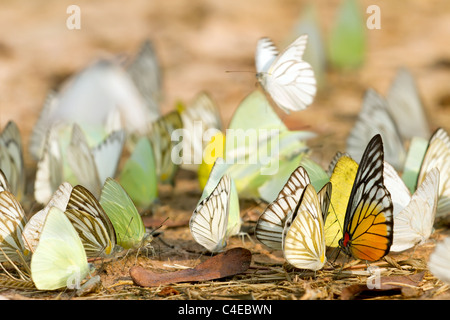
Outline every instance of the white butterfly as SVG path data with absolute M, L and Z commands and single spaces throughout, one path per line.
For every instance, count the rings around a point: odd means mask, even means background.
M 230 202 L 231 180 L 229 175 L 224 175 L 220 180 L 216 187 L 209 196 L 199 202 L 193 213 L 189 223 L 191 233 L 195 241 L 211 252 L 221 252 L 226 246 L 228 237 L 227 232 L 228 221 Z
M 417 185 L 419 185 L 424 181 L 427 174 L 430 171 L 434 168 L 438 168 L 440 177 L 439 182 L 438 205 L 436 215 L 439 218 L 447 216 L 450 212 L 450 138 L 447 132 L 442 128 L 438 128 L 430 139 L 425 155 L 422 162 L 417 181 Z
M 393 204 L 394 213 L 394 227 L 393 242 L 389 251 L 398 252 L 406 250 L 416 245 L 423 244 L 431 235 L 435 218 L 438 199 L 439 175 L 439 171 L 436 167 L 428 173 L 427 176 L 417 189 L 412 196 L 399 176 L 392 166 L 385 162 L 384 165 L 384 184 L 390 193 Z
M 327 183 L 325 191 L 328 196 L 323 199 L 317 194 L 314 188 L 311 184 L 307 185 L 295 210 L 286 223 L 283 231 L 282 242 L 284 256 L 287 261 L 296 268 L 314 270 L 318 270 L 322 268 L 326 261 L 326 247 L 324 226 L 329 203 L 329 196 L 331 192 L 331 183 Z
M 255 58 L 257 78 L 261 85 L 270 95 L 276 104 L 286 112 L 303 110 L 313 102 L 316 92 L 316 80 L 310 64 L 302 60 L 302 57 L 306 46 L 308 35 L 302 35 L 286 48 L 283 52 L 279 53 L 271 40 L 267 38 L 263 38 L 258 41 Z
M 439 279 L 445 283 L 450 284 L 450 237 L 446 237 L 443 241 L 437 244 L 435 249 L 433 253 L 431 253 L 428 263 L 428 267 L 431 273 Z
M 402 171 L 406 157 L 406 150 L 403 144 L 414 137 L 422 137 L 428 139 L 430 133 L 423 107 L 411 74 L 405 69 L 400 69 L 396 77 L 391 86 L 386 99 L 372 89 L 368 89 L 365 94 L 362 107 L 357 120 L 347 139 L 347 152 L 355 159 L 360 159 L 364 149 L 370 139 L 376 134 L 381 134 L 384 144 L 385 160 L 395 167 L 397 170 Z
M 271 248 L 277 250 L 283 249 L 283 240 L 284 234 L 293 218 L 298 207 L 301 198 L 305 189 L 310 183 L 310 179 L 306 170 L 301 166 L 294 170 L 284 186 L 279 193 L 277 197 L 265 210 L 258 219 L 255 229 L 256 238 L 262 243 Z M 318 192 L 319 202 L 321 206 L 320 210 L 324 213 L 323 221 L 328 212 L 328 208 L 331 192 L 331 184 L 327 184 Z
M 91 149 L 83 132 L 77 124 L 74 124 L 73 127 L 71 140 L 67 152 L 67 160 L 79 184 L 83 185 L 97 197 L 99 196 L 104 182 L 108 177 L 114 177 L 120 160 L 125 139 L 125 133 L 122 131 L 115 131 L 105 138 L 102 143 Z
M 38 244 L 41 233 L 44 226 L 45 219 L 48 213 L 52 207 L 56 207 L 63 212 L 66 210 L 67 203 L 69 202 L 70 195 L 73 189 L 71 184 L 67 182 L 63 182 L 54 193 L 49 201 L 45 207 L 37 212 L 33 215 L 25 226 L 23 232 L 23 236 L 27 241 L 25 242 L 25 246 L 29 251 L 34 252 Z

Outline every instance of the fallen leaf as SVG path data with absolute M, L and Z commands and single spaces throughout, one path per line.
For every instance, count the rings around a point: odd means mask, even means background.
M 186 282 L 203 281 L 218 279 L 242 273 L 246 271 L 249 267 L 251 262 L 251 253 L 249 250 L 242 248 L 234 248 L 212 257 L 201 263 L 194 268 L 186 269 L 168 273 L 157 273 L 151 272 L 139 266 L 135 266 L 130 269 L 130 276 L 135 284 L 144 287 L 157 286 L 172 283 Z
M 399 294 L 402 294 L 406 288 L 411 289 L 411 288 L 416 289 L 417 285 L 422 281 L 425 272 L 423 272 L 412 275 L 404 276 L 392 276 L 380 277 L 378 281 L 375 277 L 372 281 L 368 281 L 374 288 L 369 288 L 367 284 L 360 284 L 348 286 L 341 291 L 341 300 L 361 299 L 378 296 L 387 296 Z M 408 290 L 406 290 L 404 294 L 408 294 Z
M 180 294 L 180 292 L 172 287 L 168 286 L 169 287 L 164 287 L 158 294 L 158 296 L 164 297 L 176 295 Z

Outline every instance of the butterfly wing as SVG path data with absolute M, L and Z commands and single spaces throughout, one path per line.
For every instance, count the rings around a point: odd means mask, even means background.
M 358 118 L 347 139 L 347 151 L 353 159 L 361 159 L 364 150 L 370 139 L 376 134 L 380 134 L 384 143 L 385 155 L 385 159 L 398 170 L 402 170 L 406 154 L 400 134 L 397 126 L 388 109 L 388 105 L 385 99 L 374 90 L 369 88 L 364 95 L 362 108 L 358 115 Z
M 145 228 L 141 217 L 130 197 L 119 183 L 115 180 L 111 178 L 107 178 L 103 187 L 100 199 L 100 203 L 114 226 L 116 233 L 117 243 L 125 249 L 130 249 L 139 247 L 144 239 L 145 233 Z
M 385 187 L 383 183 L 383 143 L 381 135 L 377 134 L 372 138 L 367 146 L 360 163 L 352 189 L 347 208 L 344 223 L 344 233 L 343 237 L 340 241 L 340 245 L 344 252 L 358 259 L 372 261 L 376 261 L 380 259 L 388 253 L 392 243 L 393 233 L 393 207 L 391 198 L 389 192 Z
M 115 230 L 108 216 L 100 204 L 91 192 L 81 185 L 77 185 L 72 190 L 69 201 L 67 205 L 65 213 L 77 231 L 85 247 L 86 253 L 88 257 L 108 256 L 113 253 L 116 242 Z
M 427 174 L 425 179 L 413 195 L 409 204 L 399 213 L 394 218 L 394 228 L 393 243 L 390 250 L 394 252 L 404 251 L 418 244 L 419 245 L 423 243 L 428 239 L 432 232 L 437 206 L 439 182 L 439 170 L 435 168 Z
M 56 207 L 52 207 L 49 211 L 41 234 L 39 243 L 32 257 L 31 264 L 31 273 L 33 281 L 39 290 L 53 290 L 69 286 L 74 281 L 79 282 L 87 276 L 89 272 L 89 267 L 86 254 L 82 243 L 77 232 L 62 211 Z
M 316 82 L 314 73 L 309 63 L 302 60 L 303 53 L 306 47 L 307 39 L 307 35 L 302 35 L 276 57 L 268 69 L 257 74 L 257 77 L 263 87 L 270 95 L 277 105 L 286 112 L 303 110 L 313 102 L 316 92 Z
M 207 197 L 199 202 L 193 213 L 189 223 L 191 233 L 195 241 L 211 252 L 221 252 L 226 245 L 227 239 L 227 226 L 228 222 L 231 182 L 229 175 L 224 175 L 221 179 L 212 193 Z
M 274 60 L 275 60 L 279 53 L 276 47 L 272 41 L 269 38 L 265 37 L 258 40 L 257 45 L 256 51 L 255 58 L 256 69 L 257 73 L 266 72 L 272 64 Z
M 21 205 L 14 195 L 8 191 L 2 191 L 0 194 L 0 249 L 3 251 L 0 254 L 0 262 L 5 262 L 9 260 L 5 256 L 6 254 L 11 260 L 21 262 L 20 255 L 26 257 L 30 253 L 25 250 L 22 234 L 27 221 Z
M 290 225 L 286 225 L 283 232 L 283 252 L 286 259 L 289 263 L 297 268 L 315 270 L 321 269 L 326 261 L 325 251 L 326 251 L 323 216 L 321 210 L 321 204 L 318 196 L 313 186 L 309 184 L 305 189 L 295 213 L 295 217 Z
M 310 180 L 306 170 L 302 167 L 298 167 L 291 175 L 279 193 L 277 197 L 266 209 L 261 215 L 258 220 L 255 229 L 256 238 L 262 243 L 271 248 L 278 250 L 282 250 L 282 236 L 286 220 L 295 210 L 299 200 L 305 188 L 310 182 Z
M 424 181 L 426 174 L 434 168 L 438 168 L 440 176 L 438 205 L 436 217 L 444 217 L 450 213 L 450 138 L 445 130 L 439 127 L 435 132 L 430 139 L 430 141 L 422 163 L 417 182 L 418 186 Z
M 439 279 L 445 283 L 450 284 L 450 237 L 446 237 L 443 241 L 437 244 L 435 250 L 430 256 L 428 263 L 428 267 L 431 273 Z

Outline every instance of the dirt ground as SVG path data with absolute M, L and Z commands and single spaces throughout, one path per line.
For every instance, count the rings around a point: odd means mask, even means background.
M 279 47 L 285 46 L 308 1 L 282 0 L 221 1 L 217 0 L 126 1 L 108 0 L 91 1 L 43 0 L 4 0 L 0 5 L 0 128 L 12 119 L 18 124 L 24 139 L 26 151 L 30 134 L 48 90 L 57 87 L 65 79 L 98 58 L 123 53 L 133 55 L 145 38 L 153 41 L 163 69 L 164 99 L 161 107 L 163 113 L 173 110 L 177 100 L 190 101 L 202 90 L 209 92 L 219 106 L 223 121 L 226 126 L 239 102 L 256 87 L 255 72 L 226 73 L 231 70 L 254 71 L 254 56 L 256 41 L 263 36 L 270 36 Z M 314 158 L 325 166 L 336 151 L 345 149 L 345 140 L 360 108 L 363 92 L 370 87 L 385 95 L 399 67 L 407 67 L 415 77 L 432 130 L 440 126 L 450 130 L 450 51 L 447 44 L 450 34 L 450 2 L 443 0 L 426 1 L 418 0 L 391 1 L 387 0 L 365 0 L 358 2 L 363 10 L 373 3 L 381 8 L 381 30 L 366 30 L 368 45 L 365 64 L 357 70 L 343 73 L 330 70 L 327 74 L 325 87 L 319 92 L 314 103 L 307 110 L 287 115 L 276 110 L 290 129 L 307 129 L 318 133 L 318 138 L 311 143 Z M 183 284 L 171 286 L 176 294 L 160 294 L 164 288 L 141 288 L 133 285 L 128 272 L 130 266 L 138 264 L 155 271 L 165 272 L 175 270 L 177 265 L 192 267 L 207 258 L 190 235 L 187 222 L 201 194 L 195 175 L 186 171 L 179 171 L 175 190 L 162 189 L 159 204 L 152 217 L 156 219 L 171 218 L 154 242 L 156 256 L 148 258 L 143 256 L 115 260 L 102 265 L 102 286 L 96 293 L 75 299 L 221 299 L 237 297 L 264 299 L 340 299 L 343 288 L 356 283 L 364 283 L 366 276 L 353 275 L 343 280 L 335 280 L 331 270 L 319 271 L 314 280 L 287 272 L 283 267 L 284 260 L 279 252 L 271 252 L 255 240 L 232 238 L 229 247 L 243 246 L 253 252 L 252 271 L 242 276 L 217 282 Z M 436 242 L 449 232 L 438 226 L 430 244 L 390 257 L 409 266 L 397 270 L 383 261 L 389 274 L 416 273 L 425 269 L 425 277 L 412 294 L 399 293 L 388 298 L 409 299 L 450 298 L 450 291 L 426 270 L 425 263 Z M 339 0 L 320 1 L 316 3 L 324 38 L 329 35 Z M 44 293 L 22 290 L 7 290 L 2 295 L 13 299 L 74 298 L 71 292 Z M 241 205 L 245 226 L 251 228 L 264 207 L 247 201 Z M 66 29 L 67 7 L 76 3 L 81 9 L 81 30 Z M 32 180 L 35 164 L 26 152 L 27 171 Z M 367 267 L 362 262 L 361 271 Z

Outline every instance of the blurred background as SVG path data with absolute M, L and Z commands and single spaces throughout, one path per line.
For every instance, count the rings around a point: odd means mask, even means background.
M 161 106 L 163 113 L 173 110 L 178 100 L 191 101 L 199 91 L 208 91 L 219 107 L 226 126 L 240 101 L 257 87 L 255 75 L 254 58 L 256 43 L 260 37 L 269 36 L 281 51 L 295 37 L 296 29 L 309 5 L 310 1 L 290 0 L 248 0 L 244 1 L 200 0 L 149 1 L 145 0 L 120 1 L 114 0 L 82 1 L 50 0 L 2 0 L 0 6 L 0 122 L 2 129 L 10 118 L 17 123 L 22 133 L 26 150 L 31 130 L 37 119 L 48 90 L 57 89 L 64 80 L 97 59 L 119 55 L 134 56 L 145 39 L 150 39 L 154 44 L 163 72 L 164 99 Z M 450 130 L 450 2 L 446 0 L 425 1 L 421 0 L 392 1 L 388 0 L 357 1 L 365 24 L 367 17 L 366 8 L 375 3 L 380 9 L 381 29 L 364 29 L 366 44 L 364 63 L 357 68 L 345 71 L 328 68 L 324 82 L 313 104 L 306 110 L 288 115 L 276 110 L 291 130 L 306 129 L 319 133 L 319 138 L 312 145 L 317 157 L 327 163 L 336 151 L 345 149 L 345 140 L 360 108 L 364 91 L 370 87 L 385 95 L 399 67 L 408 67 L 414 76 L 433 131 L 438 125 Z M 341 0 L 314 1 L 316 15 L 325 46 L 332 31 Z M 81 8 L 81 29 L 69 30 L 66 25 L 67 7 L 74 4 Z

